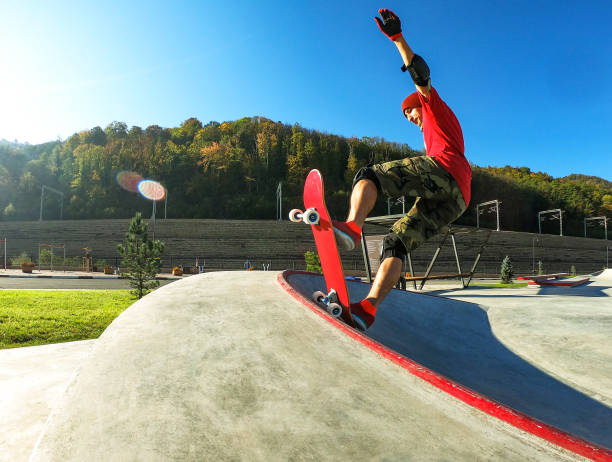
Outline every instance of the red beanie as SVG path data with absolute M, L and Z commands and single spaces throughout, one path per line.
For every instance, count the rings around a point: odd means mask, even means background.
M 421 107 L 421 104 L 419 98 L 418 92 L 415 92 L 406 97 L 402 104 L 402 114 L 404 115 L 405 110 L 409 108 Z

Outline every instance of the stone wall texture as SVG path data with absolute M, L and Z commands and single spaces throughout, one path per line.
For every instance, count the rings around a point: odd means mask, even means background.
M 149 220 L 149 238 L 155 233 L 155 238 L 163 241 L 166 245 L 163 261 L 164 269 L 179 264 L 187 266 L 202 265 L 207 269 L 242 269 L 247 258 L 256 270 L 268 265 L 271 270 L 305 269 L 304 252 L 316 250 L 309 226 L 285 221 L 259 220 L 203 220 L 157 219 L 154 224 Z M 608 264 L 608 251 L 612 249 L 609 240 L 504 231 L 492 232 L 478 268 L 477 275 L 499 273 L 501 262 L 506 255 L 510 256 L 516 274 L 528 274 L 542 261 L 545 272 L 568 272 L 573 264 L 579 274 L 599 271 Z M 39 244 L 64 245 L 68 257 L 84 255 L 83 247 L 92 248 L 94 260 L 103 259 L 116 266 L 119 260 L 116 250 L 117 244 L 123 241 L 129 225 L 129 219 L 111 220 L 83 220 L 16 222 L 0 222 L 0 239 L 7 239 L 7 253 L 10 258 L 25 251 L 37 260 Z M 456 235 L 456 242 L 462 270 L 469 271 L 480 246 L 485 237 L 485 231 L 467 233 L 461 232 Z M 416 250 L 412 256 L 415 274 L 423 274 L 442 237 L 437 236 Z M 386 230 L 380 226 L 366 225 L 366 233 L 370 260 L 375 270 L 377 266 L 379 244 Z M 434 269 L 434 273 L 456 272 L 457 268 L 450 238 L 443 247 Z M 342 254 L 346 274 L 364 274 L 364 262 L 361 249 Z M 54 248 L 55 255 L 63 255 L 63 249 Z

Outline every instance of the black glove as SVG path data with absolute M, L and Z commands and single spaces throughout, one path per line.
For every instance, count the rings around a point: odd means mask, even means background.
M 380 9 L 378 13 L 382 16 L 382 20 L 378 17 L 374 17 L 381 31 L 391 39 L 389 40 L 395 41 L 402 37 L 401 22 L 399 18 L 396 14 L 391 11 L 387 9 Z

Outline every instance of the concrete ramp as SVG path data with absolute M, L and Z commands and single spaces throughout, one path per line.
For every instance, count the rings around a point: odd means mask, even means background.
M 372 348 L 443 390 L 473 406 L 498 417 L 518 427 L 585 455 L 601 452 L 594 447 L 612 449 L 612 408 L 570 387 L 529 363 L 507 348 L 493 335 L 485 306 L 415 292 L 392 290 L 379 309 L 376 321 L 365 336 L 377 343 Z M 304 303 L 315 306 L 311 301 L 312 292 L 326 289 L 323 277 L 305 273 L 291 272 L 286 274 L 287 284 L 299 294 Z M 352 302 L 365 298 L 370 286 L 362 283 L 347 282 Z
M 577 455 L 466 404 L 385 357 L 358 339 L 360 334 L 342 329 L 285 290 L 289 287 L 307 294 L 311 286 L 320 285 L 320 277 L 295 274 L 279 284 L 273 272 L 204 273 L 164 286 L 131 306 L 112 323 L 95 344 L 87 361 L 76 374 L 60 404 L 51 415 L 30 461 L 204 461 L 247 460 L 251 461 L 300 460 L 539 460 L 544 461 L 583 460 Z M 479 384 L 474 363 L 482 360 L 482 369 L 501 368 L 491 363 L 502 347 L 488 353 L 477 350 L 492 343 L 484 343 L 487 316 L 476 306 L 405 293 L 389 297 L 389 317 L 380 318 L 371 336 L 398 349 L 412 345 L 402 353 L 450 374 L 461 374 L 458 359 L 471 370 L 456 380 L 471 379 L 471 387 Z M 502 374 L 495 385 L 492 372 L 487 381 L 491 390 L 502 389 L 509 400 L 519 399 L 521 389 L 507 385 L 508 375 Z M 603 426 L 609 416 L 594 404 L 584 400 Z M 537 373 L 517 365 L 521 380 Z M 428 338 L 441 328 L 453 338 Z M 609 455 L 592 448 L 599 460 L 611 460 Z M 355 283 L 355 297 L 365 288 Z M 450 358 L 444 357 L 452 349 L 459 350 Z M 408 304 L 397 297 L 413 297 Z
M 597 281 L 606 282 L 610 282 L 608 283 L 612 284 L 612 269 L 605 269 L 595 277 L 591 278 Z

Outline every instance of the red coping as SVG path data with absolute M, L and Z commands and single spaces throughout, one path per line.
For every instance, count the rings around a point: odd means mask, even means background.
M 565 432 L 479 394 L 470 389 L 450 380 L 371 339 L 337 319 L 333 318 L 323 311 L 313 302 L 304 297 L 299 293 L 288 283 L 287 278 L 294 274 L 316 275 L 300 271 L 286 270 L 278 275 L 277 279 L 280 284 L 290 295 L 349 336 L 371 349 L 385 358 L 397 364 L 416 376 L 458 399 L 486 413 L 510 424 L 522 430 L 596 462 L 612 462 L 612 451 Z
M 541 281 L 533 281 L 528 283 L 529 285 L 552 286 L 562 286 L 571 287 L 583 284 L 589 281 L 591 278 L 585 278 L 583 279 L 565 280 L 561 280 L 555 281 L 557 280 Z
M 539 281 L 543 280 L 554 279 L 567 276 L 570 274 L 568 273 L 558 273 L 556 274 L 543 275 L 531 276 L 521 276 L 517 277 L 517 280 L 524 280 Z

